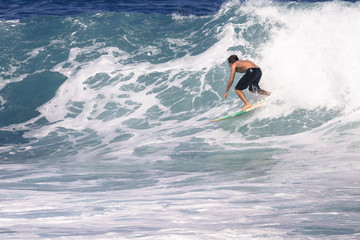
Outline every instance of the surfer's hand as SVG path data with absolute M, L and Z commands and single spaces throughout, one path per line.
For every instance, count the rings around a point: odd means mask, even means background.
M 226 99 L 227 98 L 228 92 L 225 92 L 226 93 L 222 96 Z

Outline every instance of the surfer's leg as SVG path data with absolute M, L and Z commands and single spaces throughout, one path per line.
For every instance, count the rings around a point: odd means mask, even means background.
M 242 91 L 243 90 L 239 90 L 235 89 L 235 91 L 239 97 L 244 103 L 245 105 L 241 110 L 241 111 L 247 109 L 251 107 L 250 103 L 249 103 L 244 94 Z
M 235 91 L 241 100 L 243 101 L 245 105 L 241 110 L 244 110 L 250 108 L 251 106 L 247 99 L 246 98 L 243 92 L 244 89 L 248 88 L 252 81 L 253 77 L 253 73 L 252 69 L 248 69 L 245 74 L 239 81 L 235 88 Z

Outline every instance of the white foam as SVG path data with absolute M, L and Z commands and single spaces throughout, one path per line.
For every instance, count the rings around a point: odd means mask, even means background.
M 189 15 L 182 15 L 178 13 L 172 13 L 171 15 L 172 19 L 176 20 L 177 21 L 192 20 L 190 19 L 200 18 L 196 16 L 191 14 Z
M 360 96 L 357 91 L 360 86 L 358 79 L 360 72 L 360 48 L 357 43 L 360 39 L 360 30 L 354 22 L 360 22 L 360 11 L 358 7 L 342 7 L 340 3 L 322 3 L 318 7 L 287 9 L 272 6 L 256 12 L 264 22 L 269 21 L 276 22 L 280 27 L 273 25 L 269 29 L 271 33 L 271 40 L 263 44 L 261 51 L 261 64 L 264 68 L 264 86 L 272 90 L 276 96 L 292 107 L 307 109 L 322 107 L 332 108 L 337 107 L 352 109 L 360 107 Z

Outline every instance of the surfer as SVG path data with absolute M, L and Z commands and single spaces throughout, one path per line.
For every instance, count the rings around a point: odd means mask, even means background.
M 261 68 L 251 61 L 247 60 L 239 60 L 236 55 L 232 55 L 228 58 L 228 62 L 230 67 L 231 74 L 228 82 L 226 91 L 223 98 L 227 98 L 228 92 L 233 83 L 236 72 L 241 73 L 245 73 L 241 79 L 240 79 L 235 88 L 235 91 L 241 100 L 244 102 L 245 106 L 241 110 L 247 109 L 251 107 L 242 90 L 248 88 L 250 92 L 259 94 L 264 95 L 270 95 L 270 92 L 263 90 L 259 87 L 259 82 L 261 78 L 262 74 Z

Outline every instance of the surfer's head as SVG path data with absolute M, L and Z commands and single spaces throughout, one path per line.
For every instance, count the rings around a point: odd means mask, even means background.
M 238 55 L 232 55 L 228 58 L 228 62 L 230 66 L 235 62 L 239 60 L 237 56 Z

